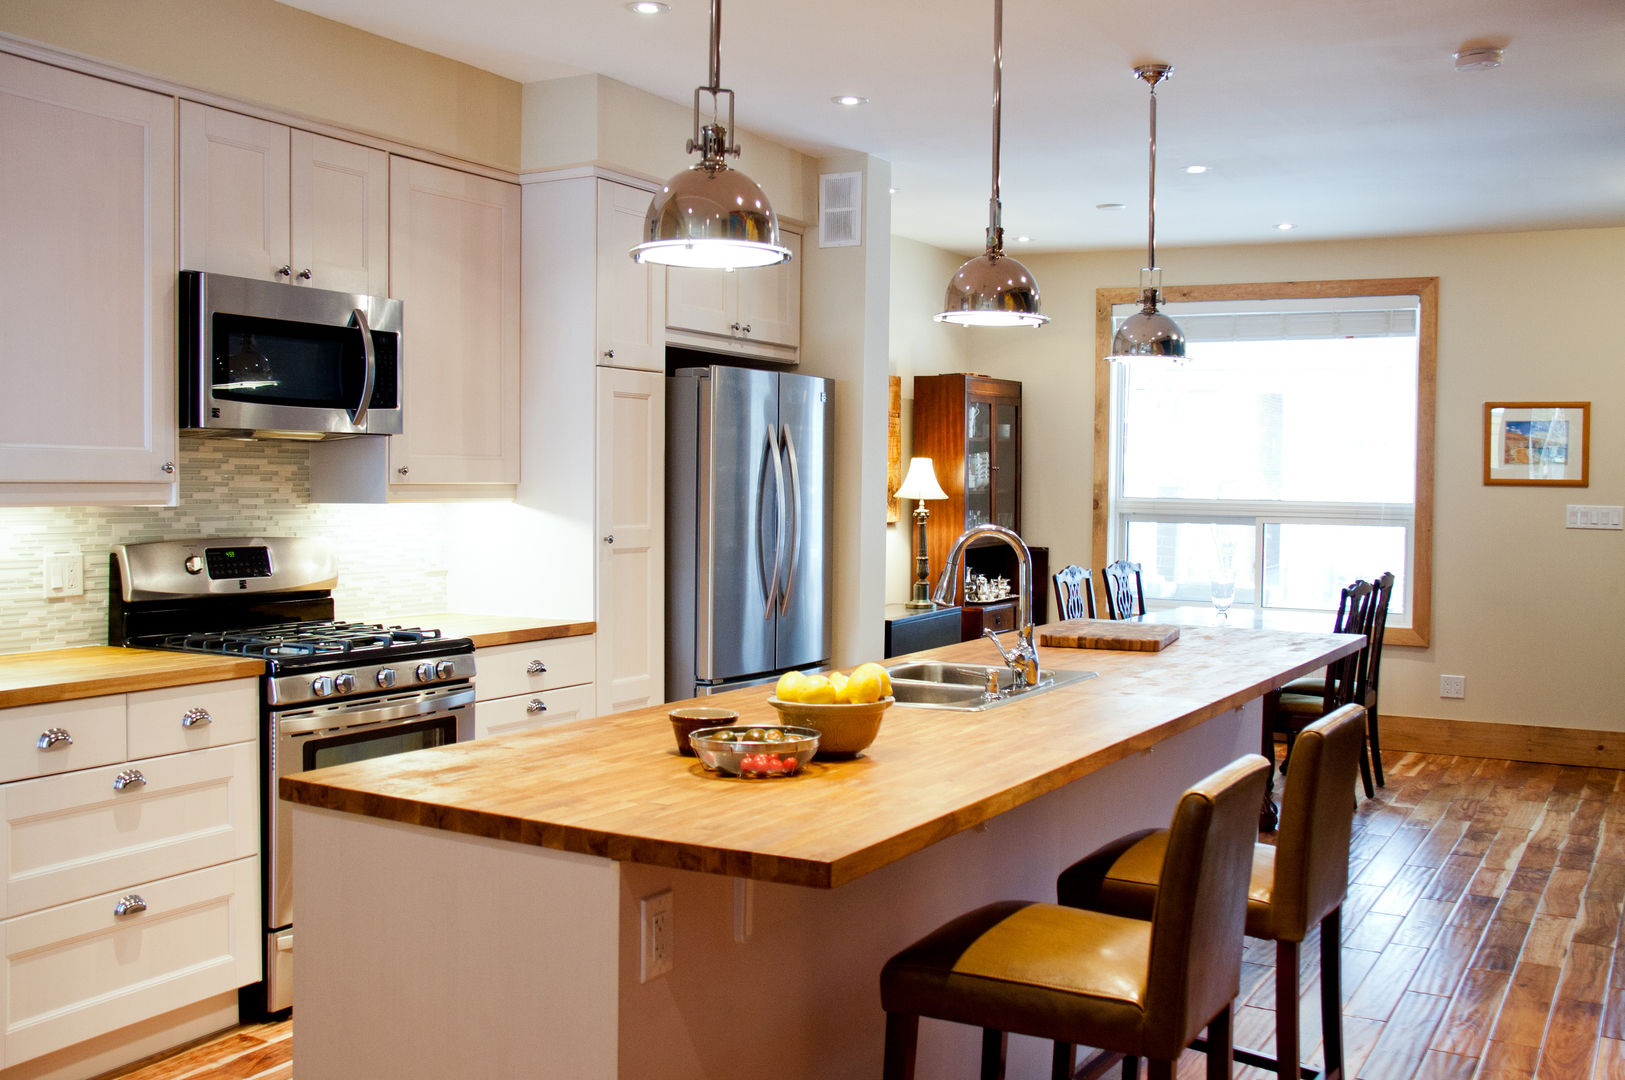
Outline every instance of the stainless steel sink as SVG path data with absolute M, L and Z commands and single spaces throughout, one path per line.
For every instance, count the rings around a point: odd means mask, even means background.
M 1096 672 L 1063 670 L 1043 672 L 1038 686 L 1013 692 L 1013 674 L 1009 667 L 936 661 L 911 661 L 888 667 L 896 702 L 918 707 L 962 711 L 980 711 L 1011 703 L 1054 688 L 1096 677 Z M 989 697 L 988 690 L 990 676 L 996 679 L 1001 696 Z

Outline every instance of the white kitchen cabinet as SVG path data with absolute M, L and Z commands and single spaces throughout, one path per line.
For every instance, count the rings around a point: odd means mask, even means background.
M 667 273 L 666 323 L 669 341 L 698 348 L 795 360 L 800 340 L 800 234 L 781 229 L 781 239 L 792 252 L 792 260 L 770 267 L 726 271 L 672 267 Z
M 630 249 L 640 241 L 652 194 L 642 189 L 600 178 L 593 182 L 597 205 L 596 262 L 597 363 L 603 365 L 664 373 L 665 338 L 663 302 L 666 268 L 657 264 L 636 262 L 630 255 Z
M 389 215 L 388 156 L 386 152 L 184 100 L 180 106 L 181 213 L 180 239 L 182 268 L 372 295 L 389 294 Z
M 258 683 L 251 678 L 0 709 L 0 799 L 0 1070 L 230 992 L 261 977 Z M 56 731 L 68 736 L 41 750 L 38 736 Z
M 477 649 L 475 658 L 476 738 L 481 738 L 597 715 L 594 684 L 596 647 L 593 634 Z
M 658 373 L 602 368 L 598 376 L 597 472 L 599 557 L 597 563 L 598 712 L 605 714 L 664 701 L 664 517 L 665 377 Z
M 172 504 L 175 499 L 176 424 L 175 101 L 171 98 L 9 55 L 0 55 L 0 233 L 5 242 L 0 277 L 0 364 L 12 374 L 0 396 L 0 504 Z

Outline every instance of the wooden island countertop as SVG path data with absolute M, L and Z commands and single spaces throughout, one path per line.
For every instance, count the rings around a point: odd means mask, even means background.
M 1162 653 L 1040 648 L 1046 668 L 1097 671 L 1099 675 L 982 712 L 964 713 L 895 705 L 887 711 L 876 742 L 854 761 L 814 762 L 798 777 L 740 781 L 707 772 L 693 757 L 678 755 L 666 705 L 281 778 L 280 796 L 295 803 L 451 832 L 649 865 L 819 888 L 838 887 L 1170 738 L 1361 647 L 1360 636 L 1192 627 Z M 744 724 L 778 722 L 764 685 L 711 696 L 702 703 L 735 709 Z M 918 656 L 977 663 L 998 662 L 992 646 L 978 640 L 934 650 Z

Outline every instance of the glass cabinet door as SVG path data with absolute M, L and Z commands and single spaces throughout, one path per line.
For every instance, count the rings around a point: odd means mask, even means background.
M 991 407 L 993 427 L 991 435 L 991 479 L 993 520 L 998 524 L 1011 529 L 1018 529 L 1019 434 L 1018 406 L 1001 402 Z
M 992 433 L 994 420 L 991 402 L 972 399 L 968 403 L 965 461 L 965 529 L 992 521 L 994 508 L 993 483 L 994 470 Z

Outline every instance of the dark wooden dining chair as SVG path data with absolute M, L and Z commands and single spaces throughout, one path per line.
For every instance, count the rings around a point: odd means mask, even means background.
M 1113 619 L 1122 619 L 1145 614 L 1141 568 L 1140 564 L 1120 559 L 1103 568 L 1103 574 L 1109 617 Z
M 1289 770 L 1292 749 L 1297 733 L 1309 724 L 1357 699 L 1356 692 L 1363 679 L 1362 673 L 1369 660 L 1370 638 L 1368 632 L 1377 589 L 1369 582 L 1359 579 L 1342 589 L 1333 632 L 1367 635 L 1364 647 L 1359 651 L 1334 661 L 1327 666 L 1320 693 L 1294 693 L 1287 690 L 1265 696 L 1268 730 L 1287 736 L 1287 752 L 1281 771 Z M 1363 788 L 1367 797 L 1374 796 L 1372 772 L 1366 749 L 1362 748 L 1359 764 Z
M 1080 619 L 1084 618 L 1093 619 L 1097 617 L 1091 570 L 1071 563 L 1053 575 L 1058 620 Z

